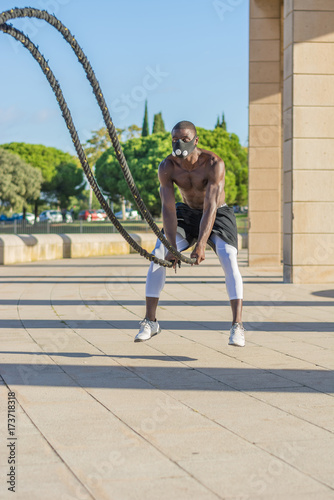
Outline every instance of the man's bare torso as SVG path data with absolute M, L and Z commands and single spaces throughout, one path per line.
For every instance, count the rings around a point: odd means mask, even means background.
M 198 153 L 199 153 L 197 161 L 192 165 L 191 165 L 189 170 L 182 165 L 182 161 L 176 159 L 170 154 L 164 161 L 162 167 L 165 175 L 166 175 L 178 186 L 184 203 L 194 209 L 203 209 L 205 195 L 211 169 L 213 169 L 217 162 L 221 162 L 221 159 L 214 153 L 206 150 L 197 148 Z M 225 203 L 225 193 L 223 188 L 222 190 L 218 206 L 219 206 Z

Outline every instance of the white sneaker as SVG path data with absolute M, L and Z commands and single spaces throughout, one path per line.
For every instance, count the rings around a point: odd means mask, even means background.
M 242 324 L 240 323 L 234 323 L 231 328 L 230 331 L 230 335 L 228 344 L 241 347 L 245 346 L 245 338 L 244 334 L 245 330 Z
M 134 340 L 136 342 L 144 341 L 148 340 L 153 336 L 161 332 L 161 330 L 158 322 L 156 321 L 151 321 L 146 318 L 139 322 L 141 326 L 139 331 Z

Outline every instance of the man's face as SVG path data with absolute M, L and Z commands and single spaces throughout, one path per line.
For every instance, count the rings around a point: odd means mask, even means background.
M 182 129 L 176 130 L 178 129 L 173 129 L 172 132 L 172 142 L 176 142 L 180 139 L 185 142 L 190 142 L 195 136 L 195 132 L 189 129 Z M 195 142 L 197 145 L 198 140 L 197 138 Z

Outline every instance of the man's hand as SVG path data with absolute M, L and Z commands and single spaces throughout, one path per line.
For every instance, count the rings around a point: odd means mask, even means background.
M 176 265 L 177 265 L 179 261 L 176 256 L 172 254 L 172 253 L 168 251 L 166 255 L 165 260 L 173 262 L 173 266 L 172 266 L 176 273 Z M 176 249 L 176 246 L 175 247 Z
M 196 260 L 195 265 L 199 265 L 201 262 L 205 260 L 205 245 L 197 244 L 191 254 L 191 258 L 195 258 Z

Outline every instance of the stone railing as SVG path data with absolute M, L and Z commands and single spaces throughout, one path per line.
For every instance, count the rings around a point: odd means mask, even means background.
M 0 234 L 0 265 L 5 265 L 38 261 L 68 258 L 82 258 L 113 255 L 125 255 L 135 252 L 128 243 L 118 234 L 113 234 L 94 233 L 90 234 L 47 234 L 25 235 L 12 235 Z M 130 235 L 144 248 L 150 252 L 154 249 L 156 240 L 155 234 L 140 233 Z M 241 235 L 238 235 L 239 241 L 239 248 L 247 248 L 247 243 Z

